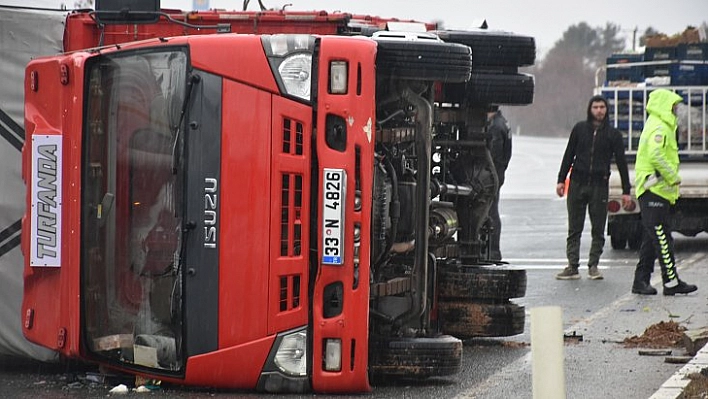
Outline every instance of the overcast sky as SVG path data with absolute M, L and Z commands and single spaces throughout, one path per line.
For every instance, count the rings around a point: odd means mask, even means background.
M 465 29 L 471 27 L 474 22 L 486 19 L 490 28 L 510 31 L 535 37 L 538 49 L 543 53 L 550 49 L 568 27 L 584 21 L 593 27 L 600 27 L 610 22 L 620 25 L 627 39 L 631 39 L 633 30 L 637 28 L 640 35 L 649 26 L 669 35 L 682 32 L 687 26 L 699 26 L 708 19 L 708 0 L 485 0 L 439 0 L 435 1 L 409 0 L 261 0 L 267 8 L 280 8 L 285 4 L 292 3 L 291 10 L 317 10 L 336 11 L 420 20 L 425 22 L 442 21 L 447 29 Z M 58 8 L 62 0 L 0 0 L 0 4 L 23 5 L 38 7 Z M 242 8 L 243 0 L 208 0 L 210 7 L 231 10 Z M 192 10 L 192 0 L 161 0 L 161 7 Z M 249 10 L 258 10 L 258 0 L 251 0 Z M 74 5 L 74 0 L 63 0 L 70 7 Z M 631 40 L 626 45 L 631 49 Z

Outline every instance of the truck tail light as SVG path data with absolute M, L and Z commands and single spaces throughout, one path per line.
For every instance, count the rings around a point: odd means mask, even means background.
M 633 199 L 629 204 L 625 209 L 625 210 L 629 212 L 633 212 L 637 207 L 637 205 L 635 201 Z
M 608 200 L 607 208 L 610 213 L 614 213 L 618 212 L 621 208 L 621 205 L 619 201 L 615 200 L 610 200 L 609 202 Z

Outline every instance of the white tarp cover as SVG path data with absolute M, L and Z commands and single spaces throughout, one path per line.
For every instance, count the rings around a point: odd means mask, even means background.
M 0 355 L 20 356 L 45 361 L 51 361 L 57 358 L 56 353 L 28 342 L 22 334 L 21 304 L 23 293 L 23 256 L 20 249 L 20 237 L 21 219 L 25 206 L 25 188 L 21 175 L 21 149 L 24 142 L 24 68 L 30 60 L 39 56 L 57 54 L 63 50 L 62 41 L 67 11 L 19 8 L 0 6 L 0 72 L 2 76 L 0 87 Z

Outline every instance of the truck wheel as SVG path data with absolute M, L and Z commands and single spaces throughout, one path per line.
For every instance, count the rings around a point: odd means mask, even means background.
M 438 306 L 438 316 L 442 332 L 463 339 L 478 337 L 500 337 L 511 336 L 524 333 L 525 313 L 524 307 L 510 302 L 503 304 L 491 304 L 464 302 L 451 302 L 439 301 Z
M 455 270 L 448 270 L 441 268 L 438 273 L 437 288 L 439 298 L 461 300 L 478 299 L 507 300 L 511 298 L 519 298 L 525 295 L 527 284 L 526 270 L 499 266 L 473 266 Z
M 447 43 L 439 41 L 403 40 L 399 38 L 385 37 L 374 37 L 377 44 L 376 66 L 379 70 L 390 77 L 407 80 L 414 80 L 452 82 L 465 82 L 469 80 L 472 69 L 471 53 L 470 48 L 464 45 L 453 43 Z
M 481 30 L 475 31 L 464 31 L 445 30 L 430 32 L 436 34 L 445 42 L 458 43 L 469 46 L 472 50 L 472 59 L 474 68 L 490 66 L 529 66 L 534 64 L 536 55 L 535 38 L 528 36 L 518 35 L 510 32 Z
M 615 235 L 611 235 L 610 237 L 611 245 L 612 249 L 617 250 L 621 250 L 625 249 L 627 243 L 627 239 L 623 236 Z
M 460 339 L 447 335 L 437 337 L 374 339 L 370 345 L 369 366 L 370 374 L 374 376 L 393 376 L 417 378 L 452 375 L 460 371 L 463 345 Z
M 478 104 L 519 105 L 527 105 L 533 102 L 535 84 L 533 75 L 520 73 L 514 74 L 499 74 L 473 73 L 467 85 L 467 101 Z

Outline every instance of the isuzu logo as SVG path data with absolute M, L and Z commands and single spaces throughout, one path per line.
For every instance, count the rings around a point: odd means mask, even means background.
M 217 207 L 218 203 L 218 181 L 214 178 L 205 178 L 204 185 L 204 247 L 207 248 L 213 249 L 217 248 L 217 230 L 218 211 Z
M 61 267 L 61 218 L 62 200 L 61 196 L 62 176 L 61 170 L 62 158 L 62 136 L 56 135 L 33 135 L 32 140 L 32 159 L 31 232 L 31 248 L 30 265 L 37 267 Z

